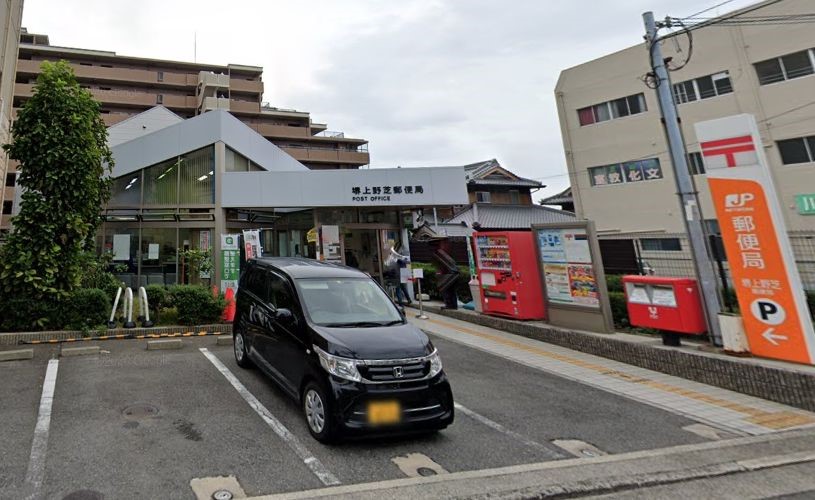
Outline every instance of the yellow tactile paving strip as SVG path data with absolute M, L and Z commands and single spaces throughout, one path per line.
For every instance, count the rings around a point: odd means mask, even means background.
M 702 402 L 724 409 L 740 413 L 746 415 L 745 421 L 756 425 L 775 430 L 782 430 L 809 424 L 815 424 L 815 417 L 807 413 L 794 411 L 782 411 L 772 412 L 713 396 L 689 389 L 683 388 L 616 370 L 612 370 L 607 367 L 570 356 L 549 351 L 541 348 L 482 332 L 473 329 L 434 319 L 427 319 L 425 321 L 527 352 L 542 356 L 596 372 L 599 374 L 642 385 Z

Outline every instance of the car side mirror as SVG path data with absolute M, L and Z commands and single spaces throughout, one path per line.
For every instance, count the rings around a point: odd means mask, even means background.
M 290 309 L 286 308 L 278 308 L 275 312 L 275 319 L 280 322 L 286 324 L 292 324 L 296 322 L 295 316 Z

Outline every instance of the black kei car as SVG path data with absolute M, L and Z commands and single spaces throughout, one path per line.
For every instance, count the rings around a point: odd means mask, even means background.
M 236 362 L 241 367 L 257 366 L 301 405 L 310 433 L 320 442 L 330 442 L 346 435 L 440 430 L 451 424 L 454 418 L 453 396 L 438 353 L 424 332 L 407 322 L 404 313 L 369 275 L 352 268 L 300 258 L 261 258 L 249 262 L 240 280 L 237 296 L 233 334 Z

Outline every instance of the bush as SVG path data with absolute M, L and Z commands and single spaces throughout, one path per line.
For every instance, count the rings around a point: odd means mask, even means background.
M 422 279 L 422 292 L 428 294 L 431 298 L 436 299 L 440 298 L 436 285 L 437 283 L 437 272 L 435 267 L 433 264 L 412 262 L 411 267 L 414 269 L 423 269 L 424 275 Z M 414 286 L 416 293 L 418 293 L 418 286 Z
M 610 292 L 624 292 L 623 284 L 621 275 L 606 275 L 606 280 L 607 290 Z
M 108 295 L 110 303 L 112 303 L 121 284 L 112 273 L 108 271 L 112 258 L 112 254 L 105 254 L 98 256 L 91 252 L 84 252 L 81 259 L 83 269 L 80 284 L 80 288 L 87 289 L 101 289 Z
M 157 323 L 158 322 L 159 312 L 162 308 L 167 306 L 169 302 L 169 295 L 167 289 L 162 285 L 152 284 L 145 287 L 145 289 L 147 296 L 149 309 L 151 316 L 151 320 Z
M 209 289 L 203 287 L 192 285 L 177 285 L 170 288 L 168 293 L 171 300 L 172 306 L 176 308 L 178 315 L 178 323 L 186 325 L 194 325 L 201 324 L 214 323 L 219 322 L 225 306 L 225 302 L 222 296 L 214 297 Z
M 628 315 L 626 297 L 624 292 L 620 291 L 609 291 L 609 298 L 614 324 L 617 328 L 626 328 L 630 326 L 630 323 Z
M 52 301 L 44 302 L 18 298 L 4 298 L 0 303 L 0 331 L 39 331 L 60 328 L 59 322 L 59 304 Z
M 61 310 L 60 326 L 66 329 L 87 330 L 101 325 L 105 325 L 109 317 L 111 302 L 106 292 L 100 289 L 78 289 L 69 293 L 62 303 Z

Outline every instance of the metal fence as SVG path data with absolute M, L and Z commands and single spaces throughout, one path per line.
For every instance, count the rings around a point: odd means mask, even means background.
M 632 234 L 599 235 L 600 245 L 604 267 L 606 274 L 650 274 L 675 277 L 695 277 L 695 272 L 687 236 L 683 233 Z M 793 231 L 788 234 L 804 289 L 815 292 L 815 232 L 805 231 Z M 709 235 L 709 245 L 715 264 L 722 288 L 732 288 L 730 267 L 724 252 L 720 235 Z

